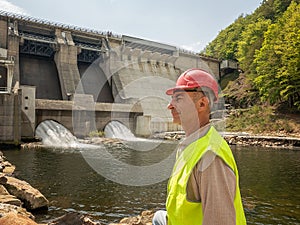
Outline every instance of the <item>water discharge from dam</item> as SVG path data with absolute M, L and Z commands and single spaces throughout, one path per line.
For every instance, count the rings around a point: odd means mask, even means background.
M 35 132 L 36 136 L 42 140 L 43 145 L 50 147 L 63 147 L 74 148 L 78 147 L 79 143 L 77 139 L 67 128 L 60 124 L 52 120 L 46 120 L 39 124 Z M 111 121 L 106 127 L 104 131 L 106 138 L 114 138 L 118 139 L 135 141 L 137 139 L 131 131 L 124 125 L 116 121 Z
M 80 152 L 85 160 L 97 173 L 106 178 L 117 183 L 132 186 L 143 186 L 158 183 L 167 179 L 170 175 L 175 157 L 175 151 L 162 151 L 166 148 L 160 148 L 164 144 L 162 140 L 154 140 L 135 137 L 133 133 L 125 126 L 122 123 L 115 121 L 110 122 L 106 127 L 105 133 L 109 138 L 114 139 L 120 144 L 112 147 L 112 145 L 105 143 L 105 139 L 104 139 L 96 144 L 83 144 L 81 140 L 77 140 L 66 128 L 54 121 L 49 120 L 42 123 L 37 127 L 36 135 L 42 139 L 43 145 L 56 151 L 70 152 Z M 147 157 L 152 158 L 158 154 L 162 157 L 155 160 L 147 160 L 144 162 L 143 158 Z M 122 157 L 125 151 L 129 153 L 130 157 L 125 160 Z
M 76 137 L 66 128 L 62 125 L 52 120 L 46 120 L 39 124 L 36 130 L 36 136 L 42 140 L 43 145 L 50 147 L 67 147 L 71 148 L 74 147 L 78 147 L 78 141 Z M 136 141 L 138 140 L 132 132 L 126 126 L 121 123 L 117 121 L 111 121 L 105 128 L 104 132 L 106 138 L 113 138 L 131 141 Z
M 104 128 L 105 137 L 110 138 L 116 138 L 126 140 L 133 140 L 133 141 L 137 139 L 133 133 L 124 125 L 117 121 L 112 121 Z
M 158 147 L 162 142 L 162 140 L 159 140 L 149 139 L 137 137 L 132 133 L 130 129 L 129 129 L 123 124 L 117 121 L 111 121 L 110 123 L 106 125 L 105 130 L 104 128 L 105 137 L 109 138 L 113 138 L 120 139 L 123 143 L 126 146 L 131 149 L 138 151 L 149 151 L 154 149 Z
M 43 145 L 51 147 L 55 147 L 74 148 L 78 147 L 78 142 L 76 137 L 66 128 L 62 125 L 52 120 L 46 120 L 39 124 L 35 132 L 36 136 L 37 137 L 42 139 L 42 141 Z

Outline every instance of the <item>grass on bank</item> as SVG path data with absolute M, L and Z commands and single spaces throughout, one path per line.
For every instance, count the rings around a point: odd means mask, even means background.
M 105 135 L 104 131 L 94 130 L 96 131 L 92 131 L 87 135 L 91 138 L 96 137 L 105 137 Z
M 300 115 L 298 114 L 277 112 L 276 108 L 269 106 L 254 106 L 247 109 L 239 109 L 231 110 L 229 116 L 226 121 L 226 130 L 234 132 L 246 132 L 252 134 L 261 135 L 292 136 L 296 137 L 300 137 Z

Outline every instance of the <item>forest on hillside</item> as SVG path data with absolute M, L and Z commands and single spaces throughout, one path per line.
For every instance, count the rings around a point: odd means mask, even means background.
M 246 107 L 257 104 L 267 104 L 272 106 L 288 108 L 294 110 L 300 110 L 300 6 L 300 0 L 263 0 L 259 7 L 250 15 L 241 15 L 230 25 L 219 33 L 217 37 L 211 42 L 206 47 L 201 53 L 207 55 L 223 60 L 228 59 L 238 61 L 239 67 L 242 72 L 236 80 L 229 83 L 223 91 L 228 99 L 235 102 L 239 107 Z

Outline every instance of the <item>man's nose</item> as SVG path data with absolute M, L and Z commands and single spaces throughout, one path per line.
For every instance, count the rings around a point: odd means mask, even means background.
M 173 107 L 172 103 L 169 103 L 167 107 L 167 108 L 171 110 L 172 109 L 174 109 L 174 105 Z

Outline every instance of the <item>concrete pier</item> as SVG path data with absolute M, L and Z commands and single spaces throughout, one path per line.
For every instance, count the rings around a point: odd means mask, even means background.
M 72 39 L 70 32 L 64 32 L 65 37 L 62 36 L 62 32 L 60 29 L 56 29 L 55 34 L 57 43 L 56 48 L 57 46 L 56 52 L 54 56 L 54 60 L 58 71 L 58 75 L 60 82 L 61 91 L 63 100 L 68 100 L 69 96 L 75 93 L 77 87 L 79 83 L 80 79 L 80 75 L 77 64 L 77 56 L 79 48 L 75 45 Z M 83 93 L 82 86 L 80 89 L 80 93 Z
M 19 91 L 16 93 L 4 93 L 0 94 L 0 143 L 12 144 L 17 145 L 20 143 L 21 139 L 21 128 L 20 124 L 21 120 L 21 92 Z

